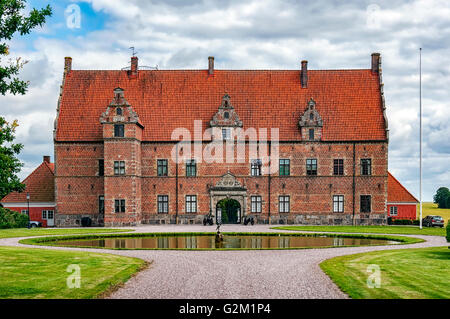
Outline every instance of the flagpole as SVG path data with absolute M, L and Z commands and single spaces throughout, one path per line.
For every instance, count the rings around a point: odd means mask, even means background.
M 420 170 L 420 192 L 419 196 L 420 202 L 420 219 L 419 226 L 420 224 L 420 229 L 422 229 L 422 88 L 421 77 L 422 79 L 421 70 L 421 56 L 422 48 L 420 48 L 419 53 L 419 77 L 420 87 L 419 91 L 420 97 L 420 103 L 419 101 L 420 107 L 420 115 L 419 113 L 420 121 L 420 164 L 419 162 Z

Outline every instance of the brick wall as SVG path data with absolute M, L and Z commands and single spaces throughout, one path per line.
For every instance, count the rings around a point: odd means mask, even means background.
M 185 163 L 177 164 L 170 159 L 175 143 L 152 143 L 140 141 L 142 130 L 135 124 L 127 124 L 125 138 L 113 139 L 111 125 L 104 125 L 104 143 L 55 143 L 57 226 L 76 226 L 82 216 L 91 216 L 99 225 L 120 226 L 133 225 L 139 223 L 174 223 L 176 215 L 181 223 L 199 223 L 209 211 L 215 212 L 215 207 L 211 207 L 210 189 L 228 172 L 234 175 L 246 190 L 245 195 L 247 199 L 242 210 L 244 214 L 250 214 L 251 204 L 250 195 L 262 195 L 262 214 L 253 214 L 259 222 L 267 222 L 270 213 L 271 223 L 340 224 L 351 224 L 354 218 L 356 224 L 381 224 L 386 222 L 387 178 L 387 142 L 349 143 L 302 142 L 279 144 L 279 158 L 290 159 L 290 176 L 281 176 L 277 174 L 250 177 L 249 144 L 245 144 L 246 156 L 243 163 L 197 163 L 197 177 L 186 177 Z M 185 195 L 197 195 L 198 213 L 187 214 L 185 210 Z M 169 214 L 157 214 L 157 195 L 169 195 Z M 290 214 L 279 214 L 278 195 L 290 195 Z M 372 158 L 372 176 L 361 176 L 360 158 Z M 360 214 L 360 195 L 371 195 L 371 213 Z M 317 158 L 318 176 L 306 176 L 306 161 L 310 158 Z M 168 159 L 168 177 L 157 177 L 157 159 Z M 333 195 L 344 195 L 344 213 L 333 213 Z M 333 176 L 333 162 L 335 158 L 344 159 L 344 176 Z M 114 160 L 126 161 L 126 175 L 114 176 Z M 126 213 L 114 213 L 114 199 L 126 199 Z M 105 217 L 99 215 L 98 198 L 101 194 L 105 196 Z M 187 144 L 178 149 L 179 158 L 192 158 Z M 98 176 L 98 159 L 105 159 L 105 177 Z

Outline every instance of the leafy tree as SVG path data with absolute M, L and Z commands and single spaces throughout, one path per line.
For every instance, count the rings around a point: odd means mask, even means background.
M 3 57 L 9 55 L 9 45 L 5 42 L 11 40 L 13 36 L 16 32 L 22 35 L 30 33 L 32 29 L 38 26 L 42 26 L 47 16 L 51 16 L 52 12 L 49 5 L 45 8 L 40 10 L 32 9 L 28 15 L 23 15 L 23 10 L 26 6 L 26 1 L 22 0 L 0 0 L 0 94 L 4 95 L 8 93 L 14 94 L 25 94 L 29 83 L 21 80 L 17 76 L 20 70 L 26 62 L 22 62 L 20 57 L 13 61 L 11 58 L 5 66 L 1 63 Z M 19 143 L 14 144 L 15 132 L 18 125 L 16 120 L 11 123 L 7 122 L 3 117 L 0 117 L 0 199 L 12 191 L 23 191 L 25 185 L 21 184 L 16 174 L 18 173 L 23 164 L 16 157 L 24 146 Z
M 0 198 L 2 198 L 13 191 L 23 191 L 25 187 L 20 181 L 16 174 L 20 172 L 20 170 L 23 165 L 16 156 L 20 152 L 23 147 L 21 143 L 13 144 L 15 130 L 18 125 L 16 120 L 12 123 L 8 123 L 4 118 L 0 117 Z
M 39 10 L 33 8 L 27 17 L 21 14 L 26 5 L 26 1 L 22 0 L 0 0 L 0 63 L 3 56 L 9 55 L 9 47 L 5 41 L 11 40 L 14 34 L 17 32 L 21 35 L 29 34 L 34 27 L 43 25 L 47 16 L 51 16 L 52 12 L 49 4 L 46 8 Z M 29 82 L 22 81 L 17 77 L 15 77 L 26 62 L 21 61 L 20 57 L 14 61 L 10 59 L 8 64 L 4 66 L 0 64 L 0 93 L 4 95 L 9 92 L 15 95 L 16 93 L 25 94 Z
M 447 206 L 448 203 L 450 203 L 449 199 L 450 197 L 450 190 L 446 187 L 440 187 L 437 191 L 433 198 L 434 203 L 436 203 L 438 204 L 438 208 L 450 208 L 450 206 Z

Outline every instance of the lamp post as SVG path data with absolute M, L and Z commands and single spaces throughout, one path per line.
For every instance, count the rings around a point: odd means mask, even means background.
M 27 210 L 27 214 L 29 218 L 29 222 L 30 220 L 30 207 L 29 203 L 30 199 L 30 194 L 28 193 L 27 192 L 26 196 L 28 208 Z M 30 228 L 30 224 L 28 221 L 28 228 Z

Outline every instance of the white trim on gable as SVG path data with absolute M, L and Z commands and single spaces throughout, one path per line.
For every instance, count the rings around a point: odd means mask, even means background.
M 26 202 L 4 202 L 2 203 L 1 203 L 5 208 L 14 207 L 28 207 L 28 203 Z M 54 207 L 56 206 L 54 202 L 30 202 L 29 205 L 30 209 L 32 207 Z

